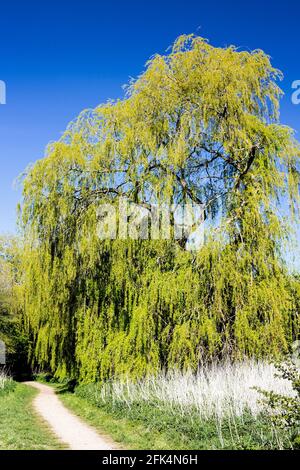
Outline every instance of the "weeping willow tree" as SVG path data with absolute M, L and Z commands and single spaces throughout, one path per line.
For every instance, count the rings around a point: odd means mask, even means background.
M 163 367 L 197 368 L 200 361 L 229 355 L 236 358 L 244 356 L 278 356 L 288 351 L 291 342 L 299 331 L 299 282 L 289 274 L 281 255 L 282 246 L 289 236 L 289 222 L 297 213 L 299 176 L 298 165 L 300 150 L 291 130 L 279 123 L 280 72 L 272 67 L 268 56 L 261 51 L 245 52 L 233 48 L 215 48 L 198 36 L 182 36 L 175 43 L 170 53 L 152 58 L 139 78 L 129 84 L 124 98 L 83 112 L 68 128 L 60 140 L 49 145 L 46 156 L 29 169 L 25 177 L 21 216 L 25 240 L 24 257 L 24 323 L 31 342 L 31 361 L 41 367 L 50 369 L 60 377 L 71 375 L 85 381 L 102 380 L 116 375 L 129 374 L 134 377 L 154 372 Z M 206 243 L 195 251 L 187 251 L 182 240 L 134 240 L 129 237 L 106 240 L 99 238 L 99 205 L 106 204 L 117 205 L 121 197 L 147 209 L 153 202 L 163 204 L 201 204 L 205 211 Z

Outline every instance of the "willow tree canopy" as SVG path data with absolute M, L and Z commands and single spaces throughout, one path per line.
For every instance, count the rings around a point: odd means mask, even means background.
M 27 246 L 24 255 L 24 290 L 26 327 L 32 338 L 32 359 L 44 367 L 49 367 L 59 375 L 72 374 L 88 380 L 129 372 L 137 376 L 164 366 L 196 367 L 201 359 L 224 354 L 277 355 L 285 351 L 298 330 L 298 283 L 288 274 L 280 257 L 281 242 L 289 235 L 286 219 L 297 211 L 299 177 L 298 166 L 300 149 L 291 129 L 279 123 L 280 72 L 272 67 L 268 56 L 261 51 L 245 52 L 233 48 L 215 48 L 198 36 L 181 36 L 167 56 L 157 55 L 148 62 L 144 74 L 128 85 L 125 98 L 84 112 L 72 123 L 59 141 L 49 145 L 47 155 L 29 170 L 24 181 L 22 220 Z M 105 202 L 116 203 L 121 196 L 147 207 L 153 202 L 176 204 L 192 202 L 204 206 L 208 228 L 216 221 L 217 227 L 198 253 L 189 253 L 174 241 L 99 240 L 97 233 L 97 207 Z M 290 212 L 280 213 L 279 203 L 288 200 Z

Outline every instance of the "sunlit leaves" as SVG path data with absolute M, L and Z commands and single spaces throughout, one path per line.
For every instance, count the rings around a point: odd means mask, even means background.
M 181 36 L 167 56 L 156 55 L 148 63 L 145 72 L 128 86 L 125 98 L 84 112 L 68 128 L 61 140 L 50 145 L 46 157 L 29 170 L 24 182 L 22 221 L 26 243 L 23 256 L 25 274 L 24 291 L 25 323 L 33 343 L 32 360 L 42 366 L 49 367 L 59 375 L 70 374 L 85 380 L 103 379 L 128 372 L 137 377 L 163 366 L 197 367 L 199 361 L 221 355 L 279 355 L 286 351 L 298 327 L 299 291 L 297 281 L 288 274 L 280 257 L 281 244 L 289 231 L 277 205 L 289 196 L 291 213 L 297 214 L 299 175 L 299 147 L 291 130 L 278 122 L 279 99 L 282 93 L 276 82 L 281 76 L 262 51 L 246 52 L 233 48 L 215 48 L 200 37 Z M 206 212 L 208 233 L 207 244 L 197 253 L 188 253 L 175 241 L 100 241 L 97 235 L 97 206 L 103 202 L 115 203 L 122 196 L 135 203 L 203 203 Z

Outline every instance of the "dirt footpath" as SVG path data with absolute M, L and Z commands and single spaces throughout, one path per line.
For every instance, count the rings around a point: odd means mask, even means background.
M 39 390 L 39 393 L 34 400 L 33 404 L 36 411 L 49 425 L 52 430 L 62 442 L 66 444 L 71 450 L 112 450 L 118 447 L 107 438 L 100 435 L 92 428 L 71 412 L 62 404 L 52 387 L 36 382 L 25 382 L 26 385 L 31 386 Z

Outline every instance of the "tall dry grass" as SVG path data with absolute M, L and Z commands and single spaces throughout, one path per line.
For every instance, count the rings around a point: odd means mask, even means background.
M 146 378 L 136 382 L 126 379 L 110 382 L 98 388 L 94 393 L 99 395 L 95 399 L 104 402 L 124 402 L 129 406 L 135 402 L 156 402 L 158 406 L 163 405 L 174 406 L 184 414 L 196 409 L 202 419 L 207 419 L 216 416 L 220 419 L 229 415 L 234 416 L 241 416 L 247 411 L 256 417 L 262 410 L 261 395 L 257 392 L 256 387 L 269 391 L 289 395 L 293 394 L 290 382 L 278 377 L 274 365 L 267 362 L 259 362 L 251 360 L 235 363 L 226 362 L 222 364 L 216 364 L 201 367 L 196 375 L 189 372 L 183 372 L 173 371 Z
M 12 380 L 6 373 L 7 372 L 3 371 L 4 370 L 0 371 L 0 391 L 2 391 L 6 388 L 11 384 Z

